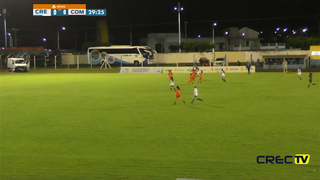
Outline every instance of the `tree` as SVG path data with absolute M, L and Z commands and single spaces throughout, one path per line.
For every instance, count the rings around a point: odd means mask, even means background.
M 311 45 L 320 45 L 320 38 L 318 37 L 313 37 L 301 36 L 297 36 L 295 37 L 289 37 L 286 42 L 287 43 L 287 47 L 294 48 L 299 48 L 303 50 L 309 50 Z
M 182 42 L 180 46 L 178 47 L 182 50 L 181 51 L 189 52 L 193 52 L 194 50 L 193 44 L 188 42 Z
M 82 50 L 86 50 L 90 47 L 103 46 L 109 46 L 112 44 L 110 43 L 104 43 L 97 41 L 95 42 L 87 42 L 83 44 L 82 45 Z
M 179 49 L 180 48 L 176 45 L 170 45 L 169 48 L 170 52 L 177 52 Z

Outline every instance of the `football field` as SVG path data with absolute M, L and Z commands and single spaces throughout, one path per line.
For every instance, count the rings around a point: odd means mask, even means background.
M 178 178 L 230 180 L 315 180 L 320 178 L 320 73 L 313 73 L 314 84 L 308 89 L 308 74 L 303 72 L 301 82 L 295 73 L 289 74 L 278 73 L 226 74 L 227 83 L 222 82 L 220 74 L 204 74 L 203 84 L 196 84 L 203 102 L 197 101 L 191 104 L 193 96 L 193 86 L 188 84 L 189 74 L 174 74 L 175 85 L 180 86 L 182 98 L 187 102 L 178 101 L 174 106 L 175 92 L 169 89 L 169 77 L 165 74 L 145 74 L 91 73 L 51 74 L 13 73 L 15 74 L 0 74 L 0 180 L 53 180 L 106 179 L 151 180 L 174 180 Z M 290 159 L 293 164 L 257 164 L 257 156 L 293 156 L 297 154 L 310 154 L 309 164 L 300 165 L 294 164 L 294 158 Z

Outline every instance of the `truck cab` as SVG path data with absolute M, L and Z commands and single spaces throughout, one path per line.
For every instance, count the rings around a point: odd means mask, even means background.
M 13 72 L 18 71 L 27 72 L 28 70 L 28 65 L 24 58 L 8 58 L 7 63 L 7 65 L 9 72 L 15 71 Z

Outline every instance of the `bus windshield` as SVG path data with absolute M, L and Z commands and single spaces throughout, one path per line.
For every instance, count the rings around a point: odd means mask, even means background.
M 151 49 L 139 48 L 139 50 L 143 56 L 144 57 L 149 59 L 153 59 L 153 53 Z

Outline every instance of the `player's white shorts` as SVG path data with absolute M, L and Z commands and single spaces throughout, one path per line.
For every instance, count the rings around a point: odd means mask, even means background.
M 198 98 L 198 95 L 194 95 L 194 98 Z
M 198 70 L 197 75 L 200 76 L 200 71 L 199 72 Z
M 171 85 L 173 88 L 174 84 L 175 83 L 170 83 L 170 87 Z
M 222 76 L 223 79 L 225 79 L 225 76 Z
M 301 76 L 301 73 L 298 73 L 298 76 Z

